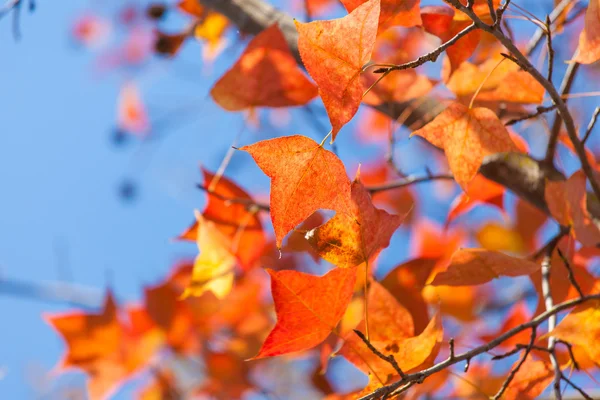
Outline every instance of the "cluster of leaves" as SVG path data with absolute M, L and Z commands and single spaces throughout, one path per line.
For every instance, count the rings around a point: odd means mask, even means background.
M 319 96 L 332 126 L 320 143 L 301 135 L 279 137 L 240 147 L 271 180 L 269 204 L 260 203 L 221 172 L 202 171 L 209 202 L 179 239 L 197 242 L 200 253 L 192 264 L 178 266 L 164 282 L 147 289 L 141 306 L 118 307 L 109 292 L 102 313 L 48 316 L 49 323 L 65 338 L 68 349 L 60 368 L 77 367 L 90 374 L 89 395 L 98 399 L 143 369 L 153 380 L 140 394 L 140 398 L 179 398 L 202 394 L 229 400 L 251 392 L 288 398 L 296 391 L 306 398 L 321 395 L 331 399 L 439 396 L 466 398 L 534 399 L 553 383 L 559 397 L 562 383 L 585 394 L 566 372 L 595 374 L 600 363 L 600 283 L 591 271 L 600 237 L 593 198 L 586 190 L 587 179 L 595 185 L 596 157 L 571 135 L 568 110 L 550 81 L 540 74 L 503 31 L 509 1 L 447 1 L 451 6 L 421 6 L 418 0 L 341 0 L 348 14 L 339 19 L 295 22 L 301 66 L 289 46 L 289 39 L 275 22 L 251 39 L 239 58 L 212 87 L 211 98 L 227 112 L 306 105 Z M 333 143 L 363 104 L 381 108 L 429 95 L 442 86 L 454 96 L 444 110 L 413 133 L 444 152 L 431 148 L 431 157 L 445 164 L 462 191 L 452 203 L 444 228 L 429 222 L 409 205 L 417 196 L 406 187 L 420 179 L 404 176 L 389 183 L 397 169 L 393 161 L 366 168 L 351 180 L 340 157 L 325 148 L 328 138 Z M 518 197 L 512 225 L 489 222 L 467 233 L 458 218 L 482 204 L 504 211 L 505 186 L 486 179 L 479 171 L 487 156 L 527 154 L 529 145 L 505 124 L 514 116 L 529 121 L 543 114 L 557 108 L 569 134 L 551 133 L 550 143 L 560 140 L 579 157 L 583 167 L 569 178 L 544 182 L 543 198 L 547 208 L 540 211 Z M 174 57 L 188 37 L 201 37 L 216 49 L 228 24 L 226 17 L 196 1 L 184 0 L 175 7 L 194 19 L 180 34 L 153 33 L 155 52 Z M 382 280 L 375 279 L 376 260 L 403 223 L 414 242 L 411 258 L 400 263 Z M 592 63 L 600 58 L 600 1 L 590 0 L 584 25 L 574 63 Z M 334 357 L 343 357 L 370 378 L 366 388 L 339 391 L 324 375 Z M 121 128 L 134 132 L 149 130 L 146 116 L 135 89 L 125 87 L 119 117 Z M 492 280 L 522 276 L 532 281 L 508 301 L 490 291 Z M 282 371 L 301 357 L 301 351 L 313 358 L 312 371 L 302 380 L 286 382 Z M 538 251 L 538 235 L 550 217 L 559 225 L 558 234 Z M 439 76 L 434 79 L 415 69 L 447 53 Z M 550 67 L 553 61 L 552 35 L 566 26 L 540 23 L 548 36 Z M 492 361 L 523 353 L 514 364 L 495 369 Z M 169 7 L 153 4 L 146 13 L 153 19 L 161 18 Z M 329 1 L 307 1 L 308 15 L 318 13 Z M 79 35 L 88 41 L 98 30 L 79 26 Z M 272 239 L 263 225 L 268 212 L 275 233 Z M 473 362 L 476 356 L 499 350 L 507 352 Z M 181 371 L 181 365 L 194 368 L 193 380 Z M 465 374 L 448 367 L 466 361 Z M 567 309 L 571 312 L 556 325 L 556 314 Z M 541 107 L 546 91 L 554 106 Z M 550 165 L 554 168 L 554 148 L 548 145 Z M 484 324 L 485 333 L 468 328 Z M 428 174 L 420 182 L 442 178 Z M 325 222 L 324 210 L 336 212 Z M 431 47 L 432 35 L 443 42 Z M 495 330 L 489 320 L 496 318 L 500 326 Z M 314 260 L 312 272 L 302 264 Z M 548 333 L 538 334 L 547 320 Z M 528 105 L 541 106 L 531 115 Z M 481 247 L 464 248 L 475 240 Z

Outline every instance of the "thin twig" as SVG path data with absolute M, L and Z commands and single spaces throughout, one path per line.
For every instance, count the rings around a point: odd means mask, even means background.
M 546 152 L 545 161 L 548 165 L 552 165 L 560 131 L 563 120 L 560 114 L 557 114 L 552 125 Z M 561 97 L 569 93 L 573 84 L 575 76 L 579 68 L 579 63 L 571 63 L 567 68 L 560 89 Z M 574 57 L 575 57 L 578 51 L 576 51 Z
M 573 382 L 563 373 L 561 373 L 561 379 L 565 381 L 567 384 L 580 393 L 582 397 L 586 400 L 593 400 L 593 398 L 589 395 L 581 388 Z
M 391 354 L 387 356 L 382 353 L 372 345 L 370 341 L 365 336 L 361 331 L 355 329 L 354 332 L 365 344 L 369 349 L 370 351 L 381 359 L 389 363 L 403 380 L 406 376 L 406 375 L 399 366 L 396 361 L 393 355 Z
M 380 185 L 376 185 L 367 187 L 367 189 L 371 194 L 379 192 L 384 191 L 401 188 L 415 184 L 425 182 L 436 180 L 454 180 L 453 176 L 444 174 L 440 175 L 429 175 L 423 177 L 409 176 L 405 178 L 399 180 L 386 183 Z
M 600 113 L 600 106 L 595 108 L 594 112 L 590 121 L 587 127 L 586 132 L 583 139 L 582 140 L 582 144 L 585 145 L 597 121 L 598 117 Z
M 576 281 L 573 270 L 569 262 L 565 256 L 559 248 L 557 248 L 557 251 L 564 265 L 568 272 L 568 279 L 571 284 L 576 290 L 578 293 L 580 297 L 581 297 L 585 296 L 578 282 Z
M 595 178 L 595 173 L 587 157 L 586 151 L 579 138 L 573 118 L 565 102 L 553 84 L 544 77 L 523 54 L 517 47 L 503 32 L 488 25 L 481 20 L 472 10 L 467 8 L 458 0 L 444 0 L 455 8 L 463 12 L 469 16 L 477 28 L 481 29 L 493 35 L 512 54 L 515 62 L 543 86 L 557 108 L 558 114 L 564 122 L 567 133 L 576 151 L 577 155 L 580 160 L 582 169 L 589 180 L 595 195 L 600 199 L 600 183 Z M 577 63 L 572 63 L 569 67 L 574 68 Z
M 511 370 L 509 374 L 496 394 L 492 399 L 496 400 L 500 399 L 526 360 L 530 353 L 536 339 L 536 334 L 537 332 L 536 327 L 532 327 L 531 332 L 529 344 L 525 349 L 525 351 L 522 357 L 518 363 Z
M 557 344 L 562 344 L 566 346 L 572 363 L 575 370 L 579 371 L 580 367 L 575 357 L 573 352 L 571 343 L 558 339 L 556 341 Z
M 559 18 L 560 18 L 565 11 L 568 10 L 569 6 L 573 4 L 573 0 L 562 0 L 553 10 L 550 14 L 550 20 L 554 23 Z M 534 34 L 529 42 L 525 51 L 525 55 L 529 56 L 537 47 L 540 43 L 545 34 L 544 29 L 539 28 Z
M 548 65 L 547 80 L 551 82 L 553 75 L 553 70 L 554 58 L 555 52 L 552 43 L 552 36 L 551 21 L 549 16 L 547 14 L 545 23 L 546 23 L 547 48 L 548 56 Z
M 445 369 L 460 362 L 465 361 L 469 364 L 472 358 L 489 351 L 508 339 L 523 331 L 536 328 L 551 317 L 556 315 L 561 312 L 575 307 L 588 301 L 600 299 L 600 294 L 592 294 L 584 297 L 570 300 L 556 305 L 551 309 L 545 311 L 529 321 L 515 327 L 500 335 L 491 341 L 485 344 L 460 354 L 456 354 L 454 359 L 447 358 L 431 367 L 421 371 L 406 375 L 403 379 L 382 387 L 367 395 L 358 400 L 372 400 L 393 392 L 400 387 L 414 381 L 423 381 L 426 377 Z
M 503 125 L 508 126 L 510 126 L 523 121 L 536 118 L 541 115 L 548 112 L 552 111 L 556 109 L 556 105 L 552 105 L 550 106 L 538 106 L 535 113 L 528 114 L 508 121 Z
M 410 69 L 415 68 L 430 61 L 434 63 L 437 59 L 446 49 L 454 44 L 463 37 L 472 31 L 476 29 L 475 24 L 471 24 L 458 33 L 452 38 L 432 51 L 419 57 L 415 60 L 402 64 L 397 65 L 390 67 L 379 68 L 372 73 L 387 73 L 393 71 Z
M 248 209 L 255 208 L 262 211 L 270 211 L 270 206 L 266 204 L 260 203 L 254 201 L 249 199 L 237 198 L 231 198 L 221 195 L 221 194 L 211 190 L 206 186 L 202 184 L 197 184 L 198 188 L 206 192 L 210 195 L 217 197 L 221 200 L 237 204 L 247 205 Z

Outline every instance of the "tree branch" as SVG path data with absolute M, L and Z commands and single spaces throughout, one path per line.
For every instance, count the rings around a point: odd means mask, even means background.
M 587 295 L 587 296 L 563 302 L 540 314 L 536 317 L 529 321 L 511 329 L 485 344 L 440 362 L 431 367 L 419 372 L 410 374 L 406 374 L 405 378 L 391 384 L 384 386 L 358 400 L 373 400 L 389 394 L 393 392 L 397 389 L 411 382 L 418 382 L 433 374 L 460 362 L 465 361 L 469 361 L 474 357 L 487 352 L 496 347 L 506 340 L 523 331 L 536 328 L 551 317 L 556 315 L 561 312 L 577 306 L 591 300 L 600 300 L 600 294 Z

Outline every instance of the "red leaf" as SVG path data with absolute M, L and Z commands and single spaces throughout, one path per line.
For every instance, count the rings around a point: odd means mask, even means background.
M 225 73 L 211 89 L 211 95 L 217 104 L 229 111 L 239 111 L 254 107 L 286 107 L 306 104 L 317 95 L 317 89 L 299 69 L 284 37 L 277 24 L 273 24 L 251 40 L 246 49 L 232 68 Z
M 295 21 L 299 33 L 298 46 L 304 65 L 319 87 L 319 92 L 329 116 L 332 126 L 332 141 L 334 141 L 341 127 L 351 120 L 356 113 L 361 102 L 364 90 L 360 77 L 363 66 L 370 60 L 374 45 L 378 26 L 380 0 L 369 0 L 355 9 L 348 15 L 339 19 L 302 23 Z
M 271 270 L 267 270 L 272 279 L 271 288 L 278 320 L 276 325 L 267 338 L 258 354 L 254 359 L 284 354 L 309 349 L 321 343 L 333 330 L 342 317 L 351 299 L 356 278 L 356 268 L 337 268 L 322 276 L 316 276 L 295 271 L 285 271 L 275 272 Z

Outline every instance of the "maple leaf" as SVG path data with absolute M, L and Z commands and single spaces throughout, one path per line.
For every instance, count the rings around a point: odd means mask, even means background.
M 440 285 L 456 286 L 477 285 L 485 283 L 501 276 L 508 276 L 512 277 L 532 274 L 541 268 L 540 264 L 523 259 L 512 257 L 499 252 L 482 249 L 461 249 L 454 253 L 447 270 L 436 275 L 431 284 L 435 286 Z
M 600 338 L 600 300 L 591 300 L 572 310 L 548 335 L 565 341 L 573 345 L 581 347 L 596 364 L 600 366 L 600 348 L 598 345 Z
M 503 124 L 491 110 L 482 107 L 471 109 L 459 103 L 454 102 L 431 122 L 410 135 L 421 136 L 434 145 L 444 149 L 451 170 L 458 184 L 466 191 L 469 183 L 473 180 L 485 156 L 496 153 L 505 152 L 514 152 L 518 150 Z
M 368 299 L 366 303 L 368 306 L 369 340 L 374 341 L 385 341 L 403 338 L 408 338 L 414 336 L 414 329 L 412 317 L 408 311 L 394 298 L 387 289 L 382 286 L 379 282 L 373 281 L 370 285 L 368 293 Z M 339 353 L 344 355 L 364 345 L 363 341 L 353 332 L 351 331 L 346 335 L 344 344 Z M 364 318 L 356 329 L 364 333 L 366 330 Z
M 375 208 L 368 192 L 359 180 L 358 175 L 356 180 L 352 183 L 351 192 L 353 203 L 353 214 L 339 213 L 325 224 L 310 231 L 306 235 L 307 239 L 321 257 L 339 267 L 354 267 L 377 256 L 380 251 L 388 246 L 391 237 L 403 221 L 404 217 L 389 214 L 385 211 Z
M 554 369 L 548 361 L 535 360 L 529 357 L 525 361 L 509 385 L 502 398 L 509 400 L 532 400 L 538 397 L 554 379 Z
M 363 98 L 363 103 L 371 105 L 379 105 L 388 102 L 403 102 L 422 97 L 431 91 L 438 82 L 418 73 L 414 69 L 395 71 L 387 76 L 372 87 L 372 86 L 381 76 L 381 74 L 376 74 L 371 71 L 363 74 L 362 79 L 365 88 L 373 87 Z
M 258 354 L 254 359 L 285 354 L 311 348 L 322 342 L 333 330 L 342 317 L 352 297 L 357 271 L 353 268 L 336 268 L 321 277 L 295 271 L 281 271 L 277 272 L 267 269 L 271 277 L 271 289 L 277 315 L 277 323 L 266 339 Z
M 234 269 L 236 261 L 230 250 L 230 240 L 217 229 L 214 222 L 205 219 L 201 214 L 197 212 L 198 227 L 197 242 L 200 253 L 195 260 L 191 282 L 182 295 L 183 298 L 190 296 L 199 296 L 206 291 L 212 291 L 218 298 L 222 298 L 230 292 L 233 285 L 234 275 Z
M 590 0 L 585 15 L 585 26 L 579 37 L 579 52 L 573 61 L 585 64 L 590 64 L 600 60 L 600 0 Z
M 541 104 L 546 89 L 527 72 L 519 69 L 517 64 L 510 62 L 503 62 L 504 58 L 498 53 L 478 65 L 467 62 L 463 62 L 452 74 L 445 85 L 458 96 L 470 96 L 480 90 L 477 96 L 477 100 L 484 101 L 502 101 L 520 103 Z
M 424 30 L 438 37 L 444 42 L 448 41 L 461 31 L 469 26 L 471 23 L 470 19 L 466 20 L 460 18 L 461 13 L 456 13 L 454 9 L 444 6 L 426 6 L 421 9 L 421 16 Z M 451 66 L 451 71 L 455 70 L 465 61 L 471 56 L 477 47 L 481 38 L 481 31 L 477 29 L 467 34 L 460 39 L 446 50 L 447 55 Z
M 380 9 L 380 0 L 370 0 L 359 6 L 346 16 L 341 19 L 317 21 L 306 23 L 295 22 L 299 34 L 298 47 L 303 63 L 311 76 L 315 81 L 332 125 L 332 141 L 335 139 L 341 127 L 351 120 L 358 110 L 364 90 L 360 77 L 363 66 L 370 60 L 376 38 Z
M 351 186 L 343 164 L 337 156 L 309 138 L 297 135 L 262 141 L 252 145 L 245 146 L 240 149 L 249 153 L 264 173 L 271 178 L 271 191 L 270 195 L 271 217 L 274 227 L 277 247 L 280 248 L 283 239 L 287 233 L 319 209 L 328 209 L 350 214 L 351 206 Z
M 441 317 L 438 312 L 431 320 L 426 328 L 420 335 L 412 337 L 405 337 L 399 336 L 393 339 L 385 340 L 371 340 L 371 344 L 384 355 L 393 355 L 398 365 L 402 371 L 407 372 L 420 369 L 422 365 L 432 361 L 437 356 L 443 337 L 443 330 Z M 357 341 L 348 346 L 343 347 L 340 353 L 357 367 L 366 373 L 372 373 L 381 384 L 385 384 L 398 374 L 391 365 L 377 356 L 361 341 Z
M 232 202 L 227 199 L 235 199 L 243 201 L 252 202 L 250 195 L 231 180 L 221 175 L 216 181 L 215 175 L 203 168 L 204 187 L 208 189 L 208 202 L 202 214 L 205 220 L 213 222 L 215 227 L 230 240 L 229 246 L 230 252 L 235 255 L 243 269 L 247 270 L 253 267 L 260 256 L 266 243 L 266 239 L 260 219 L 256 211 L 247 205 L 240 202 Z M 195 220 L 178 238 L 182 240 L 197 241 L 198 220 Z
M 429 315 L 428 306 L 423 297 L 422 290 L 426 283 L 431 272 L 434 268 L 437 261 L 434 259 L 422 258 L 418 258 L 406 262 L 395 267 L 380 283 L 393 295 L 400 305 L 409 311 L 412 317 L 414 327 L 414 331 L 417 335 L 422 332 L 429 322 Z
M 305 104 L 317 96 L 317 89 L 299 69 L 295 60 L 282 33 L 277 24 L 273 24 L 251 40 L 246 49 L 231 69 L 226 72 L 215 84 L 211 90 L 211 95 L 215 102 L 228 111 L 238 111 L 256 107 L 286 107 Z
M 476 205 L 480 203 L 486 203 L 497 207 L 502 210 L 504 209 L 504 197 L 505 187 L 498 184 L 485 178 L 480 174 L 476 174 L 472 181 L 468 185 L 467 189 L 456 198 L 452 203 L 449 210 L 446 225 L 459 216 L 464 214 L 472 209 Z
M 489 342 L 497 337 L 522 324 L 525 323 L 531 319 L 531 314 L 528 310 L 525 302 L 521 301 L 512 308 L 504 320 L 499 328 L 492 332 L 480 336 L 484 342 Z M 507 351 L 509 351 L 517 345 L 527 345 L 530 340 L 530 333 L 527 331 L 521 331 L 521 332 L 502 342 L 498 347 Z
M 421 25 L 421 19 L 419 5 L 421 0 L 381 0 L 380 5 L 379 26 L 378 30 L 380 33 L 393 26 L 398 26 L 411 27 Z M 353 11 L 362 4 L 363 4 L 368 0 L 340 0 L 348 12 L 352 12 Z
M 589 213 L 587 205 L 586 176 L 582 170 L 576 172 L 566 181 L 547 181 L 545 188 L 545 196 L 550 212 L 559 224 L 566 226 L 572 225 L 572 231 L 573 237 L 585 246 L 593 247 L 600 243 L 600 228 L 594 217 Z
M 110 291 L 106 297 L 102 312 L 98 314 L 89 314 L 78 312 L 51 316 L 47 316 L 46 320 L 65 340 L 67 347 L 67 352 L 60 365 L 61 369 L 72 367 L 78 368 L 90 374 L 91 378 L 88 383 L 88 393 L 91 400 L 105 398 L 138 369 L 147 363 L 152 355 L 162 342 L 162 335 L 147 324 L 137 325 L 135 320 L 131 320 L 128 325 L 118 319 L 117 306 Z

